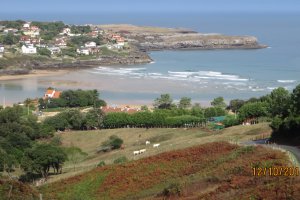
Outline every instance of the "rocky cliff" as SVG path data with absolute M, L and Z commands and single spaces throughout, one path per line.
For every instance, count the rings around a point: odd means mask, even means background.
M 208 34 L 198 33 L 192 30 L 179 28 L 167 28 L 151 27 L 147 27 L 128 25 L 107 25 L 100 27 L 107 30 L 112 30 L 121 34 L 125 37 L 129 39 L 129 41 L 143 51 L 160 50 L 170 50 L 193 49 L 247 49 L 264 48 L 267 46 L 259 44 L 258 39 L 252 36 L 231 36 L 219 34 Z

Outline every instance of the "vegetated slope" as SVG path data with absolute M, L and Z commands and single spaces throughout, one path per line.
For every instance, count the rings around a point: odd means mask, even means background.
M 5 178 L 1 178 L 0 176 L 0 200 L 4 200 L 8 199 L 15 200 L 38 200 L 39 198 L 39 193 L 34 189 L 30 186 L 21 182 L 13 180 L 9 180 Z
M 166 197 L 185 199 L 270 199 L 282 198 L 300 199 L 300 182 L 299 178 L 283 177 L 256 177 L 252 176 L 252 166 L 285 166 L 289 163 L 286 156 L 282 152 L 276 151 L 259 146 L 258 147 L 246 146 L 239 146 L 223 142 L 215 142 L 180 150 L 163 153 L 158 155 L 119 165 L 111 165 L 103 167 L 99 167 L 89 172 L 77 176 L 44 186 L 40 189 L 43 194 L 45 199 L 82 199 L 86 200 L 93 199 L 162 199 Z

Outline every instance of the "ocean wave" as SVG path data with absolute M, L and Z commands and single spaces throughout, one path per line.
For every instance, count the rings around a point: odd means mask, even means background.
M 277 80 L 277 82 L 282 83 L 293 83 L 297 81 L 295 80 Z
M 133 77 L 141 77 L 157 79 L 159 78 L 162 79 L 174 80 L 183 81 L 195 82 L 212 81 L 217 81 L 221 82 L 225 81 L 235 83 L 247 82 L 250 79 L 243 78 L 237 75 L 227 74 L 223 74 L 222 72 L 210 71 L 169 71 L 165 74 L 156 72 L 148 72 L 147 73 L 146 68 L 121 68 L 103 67 L 99 67 L 95 69 L 93 73 L 97 74 L 110 75 L 115 75 Z
M 249 79 L 243 78 L 240 77 L 236 75 L 224 74 L 222 72 L 208 71 L 203 71 L 189 72 L 185 71 L 181 72 L 172 71 L 168 71 L 168 73 L 170 76 L 191 78 L 206 79 L 219 80 L 238 81 L 249 81 Z

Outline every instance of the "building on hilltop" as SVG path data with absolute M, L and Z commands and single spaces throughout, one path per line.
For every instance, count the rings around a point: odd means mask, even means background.
M 4 35 L 5 34 L 9 34 L 10 33 L 14 34 L 18 32 L 18 29 L 12 28 L 7 28 L 3 30 Z
M 85 55 L 89 55 L 90 53 L 89 48 L 81 47 L 76 50 L 76 51 L 78 54 Z
M 20 43 L 27 44 L 27 45 L 32 44 L 36 45 L 40 44 L 40 40 L 41 41 L 39 37 L 37 37 L 33 38 L 28 35 L 24 35 L 20 37 Z
M 48 46 L 47 48 L 51 53 L 51 55 L 61 53 L 61 49 L 59 47 L 53 46 Z
M 62 37 L 63 38 L 56 38 L 55 41 L 55 45 L 61 47 L 66 47 L 67 45 L 67 43 L 66 38 Z
M 96 47 L 97 46 L 95 42 L 91 41 L 92 42 L 87 42 L 85 43 L 85 47 L 89 48 Z
M 30 26 L 27 28 L 24 28 L 24 25 L 26 26 L 25 27 L 29 26 L 27 25 L 26 25 L 24 23 L 22 31 L 23 29 L 23 34 L 29 36 L 33 38 L 38 36 L 40 35 L 40 31 L 39 27 L 35 26 Z
M 2 58 L 4 53 L 5 49 L 4 45 L 0 44 L 0 58 Z
M 27 45 L 23 45 L 21 49 L 23 54 L 36 54 L 37 52 L 37 48 L 35 47 L 31 44 Z
M 0 44 L 0 53 L 4 53 L 5 48 L 4 45 Z

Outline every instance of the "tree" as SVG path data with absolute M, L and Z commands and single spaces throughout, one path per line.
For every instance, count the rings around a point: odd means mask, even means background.
M 295 115 L 299 115 L 300 113 L 300 84 L 298 85 L 297 85 L 295 89 L 293 91 L 291 95 L 291 105 L 292 109 L 291 112 Z
M 105 147 L 109 147 L 111 149 L 117 149 L 121 148 L 122 144 L 123 144 L 123 140 L 117 136 L 115 135 L 111 135 L 113 136 L 110 136 L 108 140 L 104 141 L 101 146 L 102 148 Z
M 37 52 L 39 53 L 37 54 L 43 55 L 49 57 L 51 57 L 51 51 L 46 48 L 39 48 Z
M 19 41 L 19 36 L 15 36 L 13 33 L 9 33 L 6 35 L 2 36 L 1 40 L 0 42 L 7 45 L 13 45 L 18 43 Z
M 288 90 L 285 89 L 281 87 L 278 88 L 273 90 L 270 95 L 269 102 L 269 111 L 273 117 L 277 115 L 283 117 L 287 116 L 288 114 L 291 101 L 291 97 Z
M 73 170 L 75 171 L 76 166 L 78 163 L 86 158 L 88 154 L 82 151 L 79 147 L 75 147 L 73 144 L 72 146 L 65 149 L 65 153 L 67 154 L 68 159 L 73 165 Z
M 84 115 L 79 111 L 81 110 L 75 109 L 72 109 L 65 111 L 66 117 L 65 115 L 67 122 L 68 120 L 69 128 L 77 130 L 82 130 L 85 122 Z
M 229 109 L 233 112 L 237 112 L 245 103 L 245 101 L 243 100 L 238 99 L 234 99 L 230 101 L 228 108 Z
M 44 123 L 52 127 L 57 131 L 59 130 L 60 131 L 64 131 L 68 126 L 68 122 L 64 113 L 60 113 L 56 115 L 55 116 L 46 118 L 44 121 Z
M 173 100 L 172 99 L 169 94 L 161 94 L 160 98 L 156 98 L 154 103 L 154 107 L 160 109 L 171 109 Z
M 179 102 L 178 107 L 182 109 L 186 109 L 191 107 L 191 98 L 186 97 L 182 97 Z
M 214 99 L 211 103 L 212 106 L 217 107 L 225 108 L 226 106 L 226 104 L 223 97 L 216 97 L 218 98 L 214 98 Z
M 141 107 L 141 111 L 149 111 L 149 109 L 147 105 L 142 105 Z
M 119 128 L 127 126 L 132 124 L 132 120 L 130 115 L 127 113 L 121 112 L 117 112 L 115 113 L 107 113 L 105 117 L 104 116 L 103 124 L 105 128 Z
M 86 126 L 88 129 L 92 129 L 92 128 L 94 129 L 103 127 L 103 122 L 105 115 L 105 114 L 101 109 L 97 108 L 92 108 L 94 109 L 89 110 L 87 114 L 86 115 Z
M 205 118 L 215 117 L 218 116 L 216 111 L 215 107 L 209 107 L 204 110 L 204 114 Z
M 204 118 L 204 111 L 201 107 L 200 104 L 196 104 L 192 107 L 191 111 L 191 115 L 196 116 L 202 118 Z
M 249 118 L 255 118 L 260 117 L 267 116 L 267 103 L 265 102 L 255 102 L 251 103 L 247 103 L 240 108 L 239 113 L 239 119 L 242 121 Z
M 91 27 L 89 26 L 77 26 L 73 25 L 72 27 L 71 25 L 71 32 L 77 34 L 83 34 L 91 32 Z
M 67 156 L 64 151 L 60 147 L 49 144 L 36 144 L 34 147 L 25 151 L 24 157 L 22 161 L 21 166 L 26 172 L 37 173 L 41 175 L 46 179 L 48 178 L 50 168 L 53 168 L 58 173 L 59 169 L 61 169 L 62 164 L 66 161 L 67 157 Z

